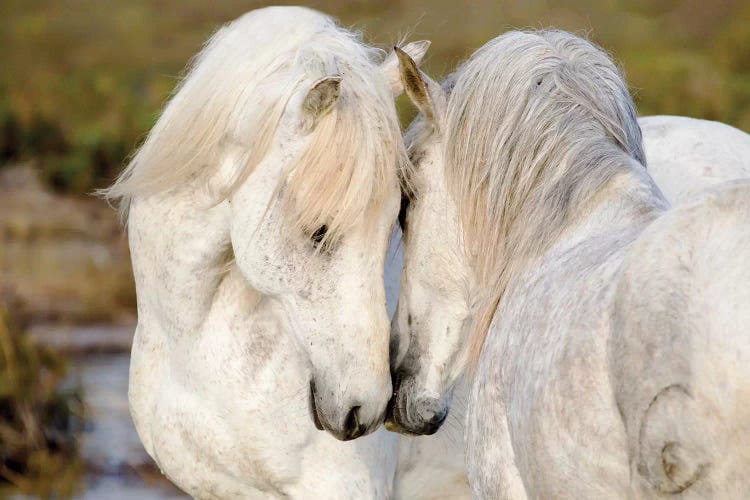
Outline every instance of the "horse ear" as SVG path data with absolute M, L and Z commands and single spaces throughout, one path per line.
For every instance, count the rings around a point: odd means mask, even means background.
M 305 97 L 302 106 L 302 110 L 305 124 L 305 128 L 308 132 L 313 130 L 321 118 L 328 114 L 335 106 L 340 94 L 340 85 L 342 78 L 341 76 L 326 76 L 316 81 L 312 86 Z
M 435 123 L 435 104 L 430 92 L 430 87 L 440 87 L 419 70 L 414 60 L 405 52 L 398 47 L 394 47 L 394 51 L 398 57 L 400 72 L 400 77 L 406 93 L 419 110 L 430 122 Z
M 395 50 L 387 56 L 380 67 L 392 89 L 393 96 L 396 97 L 404 91 L 402 80 L 399 73 L 399 61 Z M 416 65 L 420 65 L 431 43 L 429 40 L 423 40 L 421 41 L 412 42 L 399 49 L 410 55 Z

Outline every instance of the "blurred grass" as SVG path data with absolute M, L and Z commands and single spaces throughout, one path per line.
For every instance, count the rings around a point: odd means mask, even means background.
M 111 0 L 102 3 L 91 0 L 4 0 L 0 30 L 0 156 L 9 161 L 26 157 L 42 158 L 38 164 L 44 178 L 59 190 L 81 193 L 111 181 L 124 159 L 148 130 L 186 63 L 216 27 L 248 10 L 264 5 L 260 2 L 232 0 L 205 3 L 197 0 Z M 434 40 L 426 67 L 436 78 L 444 75 L 462 59 L 499 33 L 511 28 L 554 26 L 587 35 L 610 51 L 624 67 L 642 114 L 679 114 L 719 120 L 750 131 L 750 3 L 746 0 L 572 0 L 561 3 L 543 0 L 458 1 L 356 0 L 352 1 L 320 0 L 307 3 L 365 31 L 368 39 L 387 47 L 408 33 L 411 39 L 428 38 Z M 414 111 L 400 99 L 402 118 L 407 121 Z
M 7 169 L 0 170 L 0 288 L 11 289 L 17 301 L 13 314 L 22 321 L 87 323 L 98 322 L 130 322 L 135 308 L 135 295 L 126 239 L 115 213 L 101 201 L 51 193 L 39 180 L 31 165 Z M 42 159 L 48 165 L 55 156 Z M 63 165 L 71 157 L 61 156 Z M 86 162 L 81 160 L 82 169 L 86 170 Z
M 80 397 L 74 389 L 63 388 L 62 383 L 66 373 L 66 363 L 55 352 L 36 346 L 8 314 L 7 306 L 0 302 L 0 497 L 10 485 L 23 494 L 44 498 L 68 497 L 72 495 L 82 471 L 82 464 L 77 454 L 77 443 L 75 433 L 75 412 L 80 412 Z

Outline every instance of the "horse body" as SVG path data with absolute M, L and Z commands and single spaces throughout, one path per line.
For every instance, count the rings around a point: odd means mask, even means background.
M 747 257 L 750 240 L 750 181 L 745 179 L 717 185 L 662 216 L 647 228 L 625 257 L 614 306 L 610 354 L 614 394 L 623 412 L 623 418 L 629 437 L 628 449 L 632 457 L 634 489 L 640 497 L 679 493 L 688 498 L 742 498 L 750 491 L 750 483 L 744 473 L 750 462 L 748 450 L 748 420 L 750 339 L 747 327 L 750 317 L 750 262 Z
M 470 475 L 477 494 L 484 499 L 492 497 L 516 480 L 516 492 L 504 498 L 628 498 L 630 474 L 625 434 L 610 382 L 609 350 L 612 303 L 616 294 L 616 280 L 627 248 L 656 214 L 646 203 L 648 217 L 634 217 L 638 204 L 632 207 L 612 202 L 612 196 L 603 196 L 601 204 L 546 254 L 512 282 L 498 309 L 475 375 L 482 383 L 473 386 L 467 436 Z M 498 456 L 492 441 L 486 439 L 487 431 L 504 443 L 500 449 L 512 450 L 508 456 Z M 629 182 L 619 182 L 612 192 L 635 189 Z M 501 431 L 492 431 L 489 426 L 497 426 Z
M 288 495 L 297 498 L 336 497 L 388 497 L 397 461 L 397 438 L 382 430 L 346 444 L 316 429 L 309 418 L 309 369 L 278 308 L 251 289 L 237 269 L 216 276 L 214 285 L 200 258 L 209 255 L 204 246 L 212 247 L 212 232 L 223 225 L 214 220 L 190 234 L 179 234 L 188 226 L 174 199 L 165 199 L 162 207 L 153 200 L 133 202 L 130 215 L 130 235 L 136 281 L 139 288 L 139 321 L 132 352 L 129 395 L 132 416 L 145 447 L 167 476 L 186 491 L 199 498 L 240 498 Z M 182 300 L 201 300 L 200 289 L 212 292 L 210 302 L 186 308 L 169 305 L 171 287 L 181 288 L 191 283 Z M 174 322 L 187 322 L 181 344 L 169 339 L 162 331 L 165 312 L 174 307 Z M 143 255 L 141 241 L 162 242 L 161 249 L 175 249 L 179 254 Z M 176 216 L 184 223 L 172 225 L 162 215 Z M 191 256 L 188 242 L 194 242 L 195 251 Z M 196 314 L 205 307 L 209 310 L 203 315 Z
M 397 431 L 433 433 L 445 414 L 454 383 L 472 355 L 464 336 L 473 325 L 474 355 L 479 354 L 468 404 L 467 461 L 472 490 L 478 498 L 647 498 L 679 493 L 683 498 L 738 497 L 750 490 L 743 472 L 748 467 L 747 417 L 749 340 L 747 333 L 749 291 L 750 181 L 719 185 L 673 210 L 644 167 L 645 157 L 631 99 L 613 63 L 589 43 L 561 32 L 508 33 L 484 46 L 440 88 L 400 54 L 405 88 L 423 113 L 406 134 L 414 167 L 406 216 L 404 271 L 394 334 L 408 337 L 397 357 L 397 389 L 387 423 Z
M 184 197 L 184 212 L 175 198 L 135 200 L 130 210 L 129 238 L 134 251 L 134 273 L 139 289 L 139 321 L 133 344 L 129 390 L 131 413 L 144 446 L 166 474 L 187 492 L 201 498 L 263 498 L 287 495 L 293 498 L 398 498 L 420 499 L 469 497 L 463 450 L 462 432 L 446 428 L 428 439 L 402 436 L 380 429 L 371 435 L 343 443 L 311 426 L 308 396 L 309 369 L 292 336 L 283 325 L 283 315 L 248 286 L 237 270 L 216 276 L 217 284 L 212 283 L 199 258 L 220 234 L 222 216 L 215 215 L 199 226 L 184 224 L 201 192 Z M 193 290 L 183 298 L 197 300 L 203 287 L 213 295 L 206 317 L 195 315 L 201 342 L 191 346 L 176 366 L 171 366 L 167 336 L 161 333 L 160 318 L 171 295 L 163 293 L 165 288 L 183 287 L 187 279 Z M 397 229 L 391 240 L 385 266 L 388 311 L 391 316 L 397 302 L 401 243 Z M 188 321 L 191 312 L 202 310 L 199 303 L 187 308 L 170 305 L 177 314 L 175 320 Z M 142 254 L 144 240 L 178 253 Z M 215 411 L 225 406 L 232 400 L 232 408 L 217 415 Z M 184 222 L 172 225 L 163 215 Z M 462 423 L 457 407 L 453 416 Z M 183 268 L 174 261 L 187 261 Z
M 505 492 L 504 498 L 647 498 L 680 493 L 682 498 L 741 498 L 750 487 L 742 472 L 750 461 L 745 436 L 748 429 L 748 363 L 750 344 L 746 329 L 750 316 L 750 290 L 737 285 L 750 278 L 746 256 L 750 234 L 750 181 L 717 185 L 692 202 L 671 210 L 651 223 L 607 207 L 592 214 L 578 233 L 565 240 L 521 277 L 500 305 L 477 370 L 467 431 L 470 475 L 477 495 L 486 498 Z M 486 439 L 496 435 L 502 444 Z M 612 204 L 617 195 L 605 199 Z
M 643 135 L 643 143 L 648 163 L 649 173 L 670 202 L 687 198 L 711 185 L 728 180 L 750 177 L 750 135 L 733 127 L 718 122 L 678 116 L 651 116 L 638 118 Z

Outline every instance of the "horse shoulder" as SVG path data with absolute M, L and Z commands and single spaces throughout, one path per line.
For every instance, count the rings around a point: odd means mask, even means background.
M 677 207 L 652 224 L 632 247 L 626 257 L 613 311 L 613 331 L 610 355 L 615 396 L 627 430 L 630 459 L 636 489 L 650 492 L 673 493 L 688 490 L 699 496 L 733 496 L 724 478 L 750 462 L 746 440 L 731 438 L 738 435 L 737 426 L 747 429 L 750 388 L 746 382 L 750 377 L 750 341 L 746 334 L 746 325 L 750 323 L 750 202 L 750 181 L 736 181 L 715 186 L 689 202 Z

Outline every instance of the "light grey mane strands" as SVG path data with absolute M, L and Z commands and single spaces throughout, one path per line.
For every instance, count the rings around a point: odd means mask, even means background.
M 468 252 L 475 271 L 480 295 L 475 298 L 479 307 L 472 330 L 472 359 L 477 360 L 497 305 L 509 281 L 529 260 L 541 255 L 564 229 L 578 207 L 590 200 L 602 186 L 627 164 L 634 161 L 646 166 L 633 100 L 618 69 L 603 51 L 586 41 L 559 31 L 508 32 L 484 46 L 455 72 L 455 83 L 448 101 L 445 132 L 447 181 L 460 213 Z
M 384 52 L 364 45 L 359 36 L 338 27 L 334 20 L 307 9 L 298 9 L 295 17 L 269 21 L 272 15 L 285 16 L 286 10 L 249 12 L 216 32 L 198 55 L 145 141 L 117 181 L 101 195 L 119 203 L 125 217 L 132 198 L 170 190 L 198 181 L 208 185 L 229 151 L 237 158 L 240 167 L 230 173 L 230 188 L 216 194 L 218 202 L 245 180 L 265 157 L 290 98 L 322 77 L 341 76 L 340 95 L 335 108 L 318 123 L 311 135 L 308 147 L 288 165 L 285 190 L 290 202 L 288 214 L 294 224 L 309 230 L 325 224 L 328 229 L 326 239 L 334 239 L 363 216 L 376 212 L 390 184 L 396 182 L 397 171 L 407 161 L 392 95 L 379 68 Z

